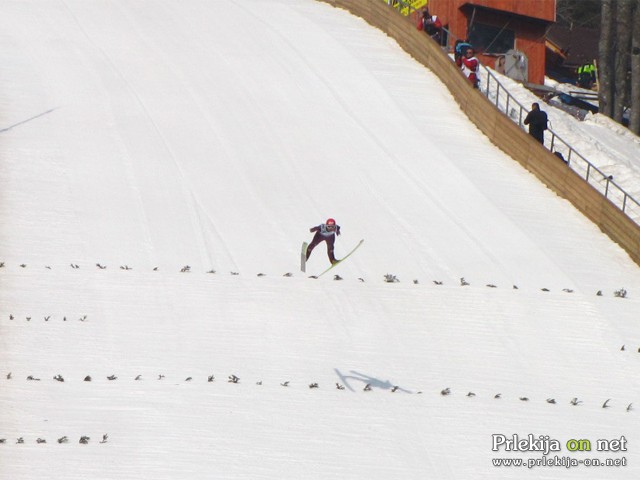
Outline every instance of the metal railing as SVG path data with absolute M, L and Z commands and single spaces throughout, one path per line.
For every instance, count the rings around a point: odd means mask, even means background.
M 561 153 L 567 165 L 582 178 L 636 223 L 640 225 L 640 203 L 613 180 L 613 176 L 604 173 L 575 149 L 564 139 L 551 129 L 546 130 L 551 135 L 549 151 Z M 499 80 L 486 66 L 481 64 L 482 70 L 480 88 L 481 93 L 503 113 L 525 130 L 524 120 L 529 112 L 507 89 Z M 443 28 L 446 37 L 441 44 L 442 48 L 448 53 L 457 38 L 447 30 Z M 393 0 L 389 5 L 407 9 L 409 15 L 417 10 L 404 0 Z M 426 34 L 424 39 L 432 41 Z
M 549 151 L 560 153 L 569 167 L 578 174 L 588 183 L 603 195 L 636 223 L 640 225 L 640 203 L 613 180 L 613 176 L 604 173 L 574 148 L 551 128 L 547 130 L 550 135 Z M 526 127 L 523 122 L 529 111 L 502 85 L 496 76 L 486 67 L 482 65 L 481 85 L 480 90 L 496 107 L 524 130 Z

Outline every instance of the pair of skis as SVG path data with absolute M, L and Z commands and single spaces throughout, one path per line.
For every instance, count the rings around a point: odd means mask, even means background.
M 350 252 L 341 259 L 337 261 L 324 271 L 317 276 L 318 279 L 320 277 L 338 265 L 345 260 L 350 256 L 361 246 L 365 239 L 362 239 Z M 302 272 L 306 272 L 306 255 L 308 246 L 308 242 L 303 242 L 301 252 L 301 266 L 300 268 Z

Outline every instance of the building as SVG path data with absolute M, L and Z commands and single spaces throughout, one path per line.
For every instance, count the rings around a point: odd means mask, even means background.
M 428 6 L 430 13 L 438 16 L 443 24 L 454 38 L 448 40 L 451 45 L 458 39 L 468 39 L 476 50 L 476 54 L 483 64 L 493 67 L 499 57 L 511 50 L 521 52 L 526 56 L 528 63 L 528 83 L 544 84 L 545 68 L 545 39 L 548 28 L 556 21 L 556 0 L 430 0 Z
M 576 69 L 585 64 L 592 64 L 597 61 L 599 53 L 600 28 L 570 27 L 555 25 L 549 29 L 546 39 L 547 54 L 546 59 L 546 71 L 548 76 L 564 83 L 576 83 L 577 77 Z

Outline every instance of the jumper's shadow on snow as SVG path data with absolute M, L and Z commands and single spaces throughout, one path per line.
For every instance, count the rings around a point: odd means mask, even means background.
M 371 388 L 386 390 L 401 391 L 405 393 L 414 393 L 409 390 L 401 388 L 393 384 L 388 380 L 383 381 L 383 380 L 351 370 L 348 374 L 343 374 L 339 369 L 335 368 L 334 369 L 339 378 L 339 382 L 351 391 L 356 392 L 354 385 L 361 384 L 362 386 L 361 390 L 368 385 Z
M 30 122 L 36 119 L 51 113 L 59 108 L 60 107 L 55 107 L 36 115 L 21 121 L 10 126 L 2 129 L 0 129 L 0 133 L 4 133 L 16 127 Z

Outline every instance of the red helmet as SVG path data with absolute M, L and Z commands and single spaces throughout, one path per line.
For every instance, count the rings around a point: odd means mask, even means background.
M 336 221 L 332 218 L 330 218 L 326 220 L 325 224 L 329 226 L 334 226 L 336 225 Z

